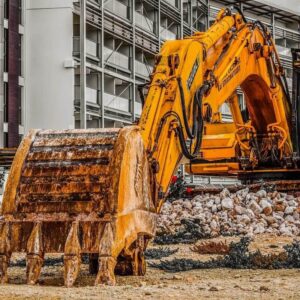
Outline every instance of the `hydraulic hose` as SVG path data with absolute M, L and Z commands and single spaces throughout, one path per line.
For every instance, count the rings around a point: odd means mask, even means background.
M 194 134 L 192 133 L 196 130 L 192 129 L 192 132 L 189 127 L 187 115 L 186 108 L 184 93 L 182 85 L 182 82 L 180 77 L 178 77 L 177 80 L 178 85 L 180 94 L 180 98 L 182 111 L 184 124 L 187 135 L 190 139 L 192 139 L 194 138 Z M 193 107 L 194 109 L 194 104 Z M 193 126 L 195 125 L 194 123 Z

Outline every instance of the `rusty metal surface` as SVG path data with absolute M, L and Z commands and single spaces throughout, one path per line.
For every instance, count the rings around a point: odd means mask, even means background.
M 42 212 L 62 212 L 75 213 L 95 211 L 99 213 L 104 213 L 109 211 L 107 195 L 111 180 L 111 175 L 108 167 L 112 154 L 115 142 L 118 136 L 118 130 L 112 130 L 103 132 L 85 132 L 75 133 L 71 132 L 59 133 L 45 131 L 41 131 L 36 134 L 34 142 L 32 144 L 25 163 L 22 168 L 21 176 L 17 191 L 16 204 L 17 202 L 19 212 L 33 213 Z
M 226 242 L 220 241 L 206 241 L 208 242 L 203 242 L 193 246 L 193 247 L 189 248 L 194 252 L 196 252 L 202 254 L 228 254 L 230 249 L 230 247 Z
M 276 190 L 280 192 L 295 192 L 300 191 L 300 179 L 297 180 L 282 180 L 262 181 L 262 182 L 245 185 L 245 184 L 228 185 L 212 184 L 204 184 L 196 186 L 190 187 L 191 189 L 185 196 L 189 197 L 193 197 L 199 194 L 207 193 L 216 194 L 220 193 L 224 188 L 228 189 L 232 194 L 240 190 L 248 188 L 249 190 L 253 192 L 257 191 L 261 189 L 272 190 Z
M 98 258 L 98 274 L 95 284 L 115 284 L 114 270 L 124 264 L 136 274 L 143 274 L 145 266 L 143 255 L 144 248 L 137 241 L 143 240 L 144 244 L 155 234 L 156 222 L 156 194 L 155 181 L 150 168 L 138 127 L 133 126 L 121 129 L 99 129 L 52 131 L 31 131 L 21 144 L 14 159 L 3 200 L 2 213 L 0 220 L 0 280 L 7 283 L 7 270 L 12 252 L 27 252 L 27 284 L 35 284 L 38 280 L 41 270 L 45 253 L 64 252 L 65 277 L 65 286 L 72 286 L 78 274 L 83 253 L 89 253 L 95 262 L 95 254 Z

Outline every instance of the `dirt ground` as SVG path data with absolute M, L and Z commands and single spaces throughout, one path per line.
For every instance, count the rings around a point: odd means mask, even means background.
M 117 277 L 117 286 L 113 287 L 102 286 L 98 287 L 92 286 L 96 276 L 89 275 L 87 265 L 83 265 L 75 287 L 67 289 L 63 285 L 63 266 L 47 266 L 43 268 L 39 284 L 35 286 L 25 286 L 25 267 L 13 267 L 9 268 L 10 284 L 0 286 L 0 299 L 129 299 L 200 299 L 300 299 L 299 283 L 300 279 L 300 269 L 280 270 L 248 270 L 216 269 L 198 270 L 176 273 L 169 273 L 149 267 L 145 277 Z M 283 245 L 292 242 L 293 238 L 285 237 L 276 237 L 265 235 L 257 236 L 251 246 L 251 250 L 259 249 L 264 253 L 277 253 L 281 251 Z M 207 260 L 213 256 L 196 254 L 190 250 L 191 245 L 174 245 L 169 248 L 180 248 L 176 254 L 164 259 L 181 258 L 189 258 Z M 228 240 L 237 240 L 240 238 L 225 238 Z M 14 256 L 14 259 L 19 258 L 21 256 Z

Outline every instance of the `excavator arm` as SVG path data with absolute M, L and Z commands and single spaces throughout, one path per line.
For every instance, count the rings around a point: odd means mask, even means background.
M 282 68 L 272 38 L 261 22 L 247 23 L 242 14 L 226 9 L 221 10 L 215 22 L 206 33 L 198 33 L 184 40 L 168 41 L 163 45 L 160 53 L 157 57 L 142 115 L 139 124 L 141 132 L 161 193 L 162 199 L 167 191 L 170 179 L 183 155 L 189 162 L 186 169 L 190 172 L 200 174 L 228 175 L 241 170 L 251 170 L 265 168 L 290 168 L 296 166 L 291 137 L 291 106 Z M 244 121 L 236 92 L 240 87 L 245 95 L 248 119 Z M 223 122 L 220 108 L 225 103 L 230 106 L 233 122 L 229 123 Z

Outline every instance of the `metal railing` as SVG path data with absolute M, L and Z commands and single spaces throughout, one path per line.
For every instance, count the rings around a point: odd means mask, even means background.
M 176 0 L 165 0 L 166 2 L 177 8 L 176 4 Z
M 107 93 L 104 93 L 104 96 L 103 103 L 105 107 L 110 108 L 116 110 L 127 112 L 130 112 L 130 103 L 129 99 Z
M 104 8 L 107 10 L 124 18 L 127 18 L 128 16 L 128 7 L 121 2 L 116 0 L 110 0 L 106 2 L 105 1 Z
M 94 56 L 92 57 L 97 57 L 98 55 L 98 46 L 96 42 L 89 39 L 87 39 L 86 42 L 86 47 L 87 55 Z M 77 37 L 73 37 L 73 52 L 77 54 L 81 53 L 80 52 L 80 37 L 76 36 Z
M 86 101 L 90 103 L 97 104 L 98 104 L 98 90 L 90 88 L 91 87 L 86 87 Z M 80 86 L 75 86 L 75 101 L 80 101 Z
M 153 67 L 149 65 L 148 65 L 136 60 L 135 63 L 135 70 L 137 74 L 147 77 L 149 77 L 149 76 L 152 72 L 153 71 Z
M 162 39 L 167 40 L 175 40 L 177 37 L 177 35 L 169 30 L 163 27 L 160 27 L 160 35 Z
M 134 104 L 135 114 L 139 116 L 141 115 L 142 111 L 142 104 L 140 102 L 136 102 L 135 100 Z
M 153 33 L 154 29 L 154 22 L 148 18 L 144 15 L 136 11 L 135 12 L 135 21 L 136 25 L 152 33 Z
M 103 51 L 104 59 L 105 64 L 109 63 L 115 65 L 115 66 L 119 66 L 126 69 L 129 69 L 129 60 L 128 56 L 125 55 L 106 47 L 103 47 Z

